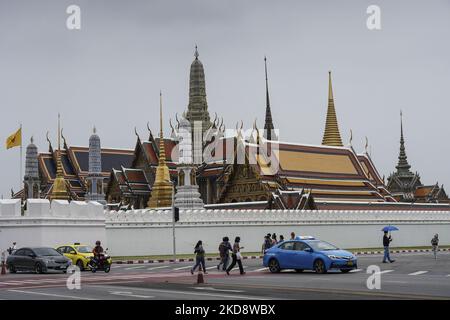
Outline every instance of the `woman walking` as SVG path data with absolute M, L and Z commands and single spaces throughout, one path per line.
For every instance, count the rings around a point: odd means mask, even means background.
M 245 247 L 240 247 L 240 237 L 236 237 L 235 240 L 232 251 L 232 262 L 231 264 L 226 271 L 227 275 L 231 275 L 230 274 L 229 272 L 235 267 L 236 263 L 238 264 L 240 272 L 241 275 L 245 274 L 242 264 L 242 260 L 241 262 L 242 257 L 240 251 L 240 249 L 242 249 Z
M 228 265 L 229 257 L 229 251 L 232 250 L 231 244 L 229 243 L 229 239 L 228 237 L 224 237 L 222 242 L 221 242 L 219 246 L 220 262 L 217 266 L 217 268 L 219 271 L 222 264 L 222 270 L 225 271 L 226 271 Z
M 199 270 L 203 269 L 203 271 L 206 275 L 205 258 L 205 252 L 202 245 L 202 241 L 200 240 L 199 240 L 195 247 L 194 253 L 196 254 L 196 264 L 192 267 L 191 272 L 191 274 L 195 274 L 194 273 L 195 269 L 200 266 L 201 269 Z
M 434 255 L 435 260 L 437 260 L 437 254 L 439 241 L 438 234 L 435 234 L 431 241 L 432 246 L 432 250 Z

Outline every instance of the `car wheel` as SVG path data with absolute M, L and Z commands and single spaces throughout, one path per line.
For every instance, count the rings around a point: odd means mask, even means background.
M 84 265 L 82 261 L 80 260 L 79 259 L 76 263 L 76 265 L 79 269 L 80 271 L 84 271 Z
M 281 269 L 279 263 L 276 259 L 271 259 L 269 262 L 269 268 L 270 272 L 275 273 L 281 272 L 280 271 Z
M 351 271 L 351 269 L 341 269 L 340 271 L 343 273 L 347 273 Z
M 10 273 L 16 273 L 17 271 L 14 265 L 10 264 L 8 267 Z
M 106 267 L 104 271 L 106 272 L 104 273 L 109 273 L 111 268 L 110 267 L 109 265 L 108 267 Z
M 294 270 L 298 273 L 301 273 L 305 270 L 301 269 L 296 269 Z
M 96 268 L 95 267 L 91 267 L 92 274 L 93 273 L 97 272 L 96 271 Z
M 325 265 L 323 261 L 324 260 L 319 259 L 314 262 L 314 268 L 315 272 L 319 274 L 323 274 L 327 272 Z
M 43 271 L 42 267 L 40 263 L 36 263 L 34 271 L 35 271 L 35 273 L 39 274 L 43 273 Z

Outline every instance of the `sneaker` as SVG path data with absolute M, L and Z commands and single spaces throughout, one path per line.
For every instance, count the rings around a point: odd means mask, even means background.
M 191 269 L 190 271 L 193 276 L 194 272 L 194 271 Z
M 221 269 L 220 268 L 220 265 L 217 265 L 217 270 Z
M 230 275 L 230 274 L 228 270 L 226 270 L 226 274 L 229 275 Z
M 390 260 L 390 264 L 391 263 L 395 262 L 395 260 Z
M 241 275 L 245 275 L 247 273 L 245 271 L 241 273 Z
M 387 261 L 382 261 L 382 263 L 387 263 Z

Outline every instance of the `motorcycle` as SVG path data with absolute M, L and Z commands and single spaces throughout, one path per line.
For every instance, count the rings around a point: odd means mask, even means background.
M 88 264 L 88 265 L 92 272 L 94 273 L 98 270 L 103 271 L 106 273 L 110 272 L 111 267 L 111 263 L 109 261 L 109 255 L 108 257 L 106 250 L 104 253 L 100 254 L 98 259 L 92 256 Z

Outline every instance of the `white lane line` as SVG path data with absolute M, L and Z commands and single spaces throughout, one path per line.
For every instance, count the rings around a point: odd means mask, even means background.
M 190 268 L 193 267 L 189 265 L 189 266 L 178 267 L 173 269 L 174 270 L 181 270 Z
M 146 266 L 147 265 L 143 265 L 139 266 L 135 266 L 126 268 L 123 270 L 131 270 L 145 268 Z
M 127 292 L 121 291 L 113 291 L 115 292 L 110 292 L 111 295 L 126 296 L 126 297 L 141 298 L 146 299 L 153 298 L 156 296 L 151 296 L 137 295 L 132 293 L 134 292 L 130 292 L 126 291 Z
M 354 269 L 350 271 L 350 273 L 354 273 L 362 271 L 362 269 Z
M 148 270 L 152 270 L 166 268 L 171 267 L 169 266 L 160 266 L 156 267 L 152 267 L 147 269 Z
M 383 274 L 392 272 L 395 270 L 384 270 L 382 271 L 381 271 L 375 274 Z
M 55 294 L 45 293 L 32 291 L 16 290 L 7 290 L 10 292 L 14 292 L 28 294 L 40 295 L 47 296 L 51 296 L 61 298 L 65 298 L 81 300 L 95 300 L 97 299 L 91 298 L 82 297 L 76 296 L 72 296 Z
M 218 289 L 211 287 L 191 287 L 192 289 L 201 290 L 213 291 L 224 292 L 238 293 L 242 293 L 246 291 L 241 290 L 223 289 Z
M 185 295 L 201 296 L 210 297 L 215 297 L 235 299 L 256 300 L 268 300 L 273 298 L 258 297 L 254 296 L 238 295 L 234 295 L 222 294 L 211 292 L 206 293 L 206 292 L 183 291 L 175 290 L 153 289 L 145 288 L 138 288 L 123 286 L 117 288 L 121 290 L 129 289 L 130 290 L 141 291 L 153 293 L 153 292 L 158 293 L 166 293 L 172 295 L 176 294 Z M 107 286 L 97 285 L 96 288 L 100 288 L 101 287 L 106 288 L 110 290 L 113 286 Z
M 213 266 L 211 267 L 207 267 L 206 270 L 208 270 L 212 269 L 217 268 L 217 266 Z
M 411 275 L 414 276 L 417 275 L 421 275 L 426 273 L 429 271 L 416 271 L 418 272 L 414 272 L 407 275 Z
M 253 271 L 257 272 L 269 270 L 267 269 L 269 268 L 265 267 L 263 268 L 262 268 L 254 270 Z

